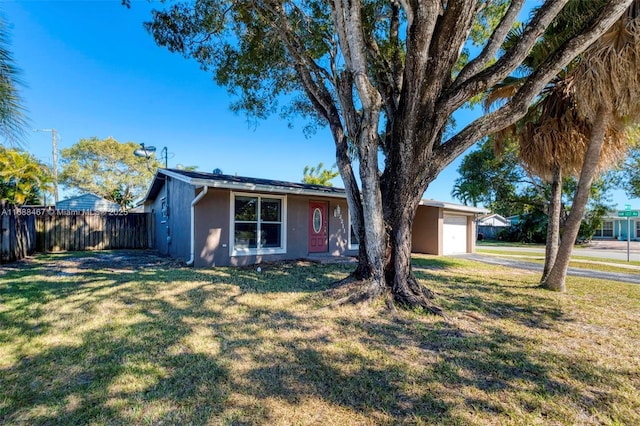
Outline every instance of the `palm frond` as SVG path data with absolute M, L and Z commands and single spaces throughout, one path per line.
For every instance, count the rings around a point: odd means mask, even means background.
M 20 145 L 23 140 L 28 123 L 22 101 L 17 88 L 23 84 L 19 78 L 20 71 L 15 67 L 13 57 L 8 48 L 9 40 L 6 22 L 0 14 L 0 138 L 5 140 L 11 145 Z
M 622 127 L 640 121 L 640 107 L 638 102 L 640 95 L 640 20 L 638 14 L 638 2 L 634 2 L 628 12 L 605 34 L 584 53 L 579 66 L 574 70 L 576 98 L 580 100 L 577 104 L 579 113 L 588 119 L 592 119 L 598 110 L 602 106 L 611 111 Z

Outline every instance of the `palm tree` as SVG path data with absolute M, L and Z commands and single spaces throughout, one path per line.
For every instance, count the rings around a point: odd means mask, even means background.
M 586 143 L 582 133 L 579 129 L 583 123 L 576 117 L 568 87 L 567 80 L 558 79 L 530 113 L 535 117 L 528 116 L 518 135 L 520 146 L 519 156 L 525 167 L 531 173 L 538 176 L 550 184 L 551 191 L 547 211 L 548 220 L 545 259 L 542 278 L 544 281 L 555 261 L 559 245 L 562 208 L 562 186 L 563 178 L 578 171 Z
M 541 95 L 539 99 L 519 122 L 496 135 L 495 149 L 500 152 L 506 139 L 514 139 L 519 147 L 518 156 L 523 167 L 529 174 L 537 176 L 550 185 L 550 195 L 546 211 L 548 218 L 544 268 L 541 281 L 545 280 L 555 261 L 559 247 L 562 212 L 562 185 L 564 177 L 579 174 L 587 143 L 585 134 L 588 124 L 577 116 L 574 106 L 574 101 L 570 90 L 571 78 L 565 73 L 554 80 Z M 500 90 L 493 93 L 486 99 L 487 106 L 512 92 L 510 86 L 520 84 L 522 81 L 511 79 Z M 540 51 L 534 53 L 530 63 L 533 69 Z
M 19 79 L 19 70 L 15 67 L 12 55 L 8 48 L 8 35 L 6 22 L 0 14 L 0 137 L 13 145 L 19 145 L 23 137 L 27 123 L 23 106 L 17 88 L 21 83 Z
M 495 150 L 499 155 L 506 139 L 515 140 L 519 146 L 518 155 L 523 167 L 529 174 L 537 176 L 550 185 L 551 190 L 546 211 L 548 218 L 545 261 L 542 280 L 544 280 L 555 260 L 558 249 L 562 211 L 562 186 L 563 178 L 578 171 L 581 163 L 583 149 L 586 145 L 583 134 L 575 129 L 583 124 L 575 120 L 567 75 L 575 61 L 552 81 L 521 120 L 495 135 Z M 600 7 L 602 2 L 574 0 L 568 3 L 531 52 L 521 67 L 521 77 L 510 77 L 487 97 L 485 104 L 486 109 L 499 100 L 506 99 L 516 93 L 517 89 L 547 58 L 553 51 L 589 21 Z M 505 49 L 509 49 L 512 45 L 516 44 L 521 34 L 519 29 L 514 29 L 505 42 Z
M 50 191 L 52 188 L 52 175 L 48 167 L 43 164 L 26 152 L 15 149 L 8 149 L 0 146 L 0 199 L 7 200 L 12 204 L 18 205 L 29 204 L 38 204 L 42 202 L 41 198 L 45 191 Z
M 572 90 L 578 115 L 589 123 L 588 140 L 581 169 L 580 177 L 570 213 L 565 224 L 563 238 L 560 244 L 555 262 L 547 275 L 542 282 L 542 286 L 551 290 L 566 291 L 565 279 L 574 241 L 577 236 L 589 196 L 589 191 L 594 178 L 605 159 L 613 160 L 620 158 L 629 146 L 629 136 L 626 130 L 640 121 L 640 109 L 636 101 L 640 95 L 640 27 L 640 1 L 635 1 L 624 16 L 591 47 L 584 53 L 579 63 L 572 73 L 574 81 Z
M 596 129 L 589 117 L 577 108 L 577 100 L 590 95 L 585 89 L 578 96 L 574 87 L 577 79 L 582 78 L 576 69 L 588 68 L 588 54 L 582 59 L 574 62 L 541 93 L 540 99 L 520 122 L 498 135 L 498 140 L 513 136 L 520 144 L 520 159 L 527 170 L 551 184 L 551 194 L 547 211 L 549 219 L 548 224 L 545 263 L 541 283 L 544 287 L 555 290 L 564 291 L 564 279 L 549 279 L 549 275 L 555 266 L 554 275 L 564 269 L 564 277 L 573 245 L 577 235 L 588 198 L 591 184 L 598 170 L 609 166 L 620 158 L 626 149 L 628 140 L 619 127 L 607 126 Z M 587 22 L 594 7 L 598 7 L 598 2 L 575 1 L 570 3 L 561 16 L 557 25 L 552 26 L 525 63 L 527 74 L 535 70 L 537 66 L 553 48 L 564 40 L 573 26 Z M 581 176 L 582 190 L 576 192 L 570 216 L 573 220 L 565 222 L 562 244 L 560 240 L 560 233 L 562 209 L 562 179 L 568 175 Z M 510 96 L 514 87 L 521 83 L 523 79 L 511 79 L 486 100 L 489 104 L 498 99 Z M 591 141 L 595 135 L 594 130 L 598 130 L 600 145 L 595 158 Z M 556 261 L 563 246 L 561 263 Z M 616 38 L 610 33 L 603 38 Z
M 561 78 L 557 79 L 533 111 L 537 115 L 533 118 L 529 117 L 518 134 L 520 145 L 520 157 L 526 168 L 532 173 L 539 176 L 550 184 L 551 188 L 547 214 L 548 214 L 547 240 L 545 262 L 541 283 L 545 283 L 548 275 L 555 263 L 560 245 L 560 231 L 562 219 L 562 184 L 565 177 L 571 176 L 579 177 L 584 167 L 584 160 L 589 144 L 589 135 L 591 131 L 591 123 L 580 115 L 576 108 L 576 97 L 573 91 L 574 76 L 571 72 Z M 625 135 L 614 128 L 608 128 L 604 136 L 602 152 L 595 163 L 595 172 L 608 168 L 619 160 L 624 153 L 627 143 Z M 571 211 L 576 211 L 579 206 L 574 200 Z M 587 201 L 591 184 L 587 186 Z M 575 235 L 571 240 L 571 246 L 575 240 Z

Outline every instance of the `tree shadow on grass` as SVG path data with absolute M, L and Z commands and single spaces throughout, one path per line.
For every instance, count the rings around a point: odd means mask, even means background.
M 360 329 L 366 337 L 358 339 L 367 349 L 354 349 L 337 353 L 302 339 L 287 342 L 290 350 L 281 355 L 256 356 L 254 360 L 258 366 L 246 374 L 253 386 L 246 389 L 257 401 L 267 396 L 285 400 L 293 406 L 312 398 L 351 410 L 377 423 L 409 423 L 468 424 L 473 422 L 465 414 L 480 415 L 491 423 L 513 420 L 514 413 L 519 412 L 555 422 L 572 423 L 571 417 L 554 418 L 555 410 L 568 400 L 575 405 L 561 415 L 596 412 L 607 413 L 616 397 L 606 390 L 597 398 L 590 397 L 581 388 L 557 379 L 556 375 L 569 365 L 571 378 L 605 389 L 614 389 L 619 385 L 618 374 L 606 368 L 595 367 L 587 360 L 576 357 L 553 354 L 553 361 L 547 356 L 537 356 L 528 349 L 533 341 L 495 329 L 481 335 L 469 335 L 449 326 L 419 331 L 405 324 L 354 322 L 349 326 Z M 419 361 L 413 364 L 397 354 L 410 350 Z M 503 403 L 506 394 L 509 401 Z
M 5 283 L 0 313 L 3 329 L 11 332 L 1 335 L 8 345 L 14 344 L 14 362 L 0 358 L 2 373 L 0 380 L 0 423 L 48 424 L 52 423 L 75 424 L 102 422 L 123 424 L 157 422 L 204 424 L 220 415 L 229 387 L 228 358 L 220 359 L 218 350 L 207 350 L 219 345 L 229 357 L 261 342 L 254 333 L 242 338 L 224 338 L 224 332 L 242 326 L 262 326 L 266 318 L 273 327 L 309 329 L 285 311 L 278 312 L 256 309 L 236 317 L 224 316 L 223 310 L 237 304 L 238 291 L 230 291 L 230 287 L 239 288 L 241 293 L 290 290 L 310 293 L 319 283 L 322 267 L 316 276 L 276 272 L 284 282 L 275 282 L 263 289 L 264 276 L 246 271 L 231 271 L 213 280 L 210 275 L 180 268 L 165 270 L 142 269 L 130 274 L 113 264 L 110 271 L 77 267 L 94 263 L 83 260 L 74 264 L 74 271 L 59 279 L 49 280 L 51 262 L 29 266 L 19 280 Z M 95 325 L 73 324 L 73 315 L 100 318 Z M 49 333 L 57 334 L 62 341 L 39 348 L 38 339 L 48 339 Z M 201 353 L 193 348 L 194 341 L 208 343 Z M 191 284 L 182 289 L 172 283 L 187 279 Z M 209 331 L 199 338 L 195 331 Z M 51 312 L 54 306 L 64 312 Z M 74 325 L 83 331 L 73 331 Z
M 479 323 L 476 332 L 439 320 L 406 314 L 381 314 L 364 318 L 349 309 L 328 314 L 296 308 L 282 303 L 260 303 L 260 297 L 275 298 L 278 293 L 300 293 L 302 299 L 318 296 L 337 276 L 346 272 L 339 267 L 321 265 L 304 273 L 302 268 L 276 268 L 264 271 L 224 269 L 209 272 L 178 269 L 143 269 L 134 274 L 81 271 L 76 276 L 80 285 L 65 281 L 49 289 L 12 288 L 6 299 L 14 313 L 0 312 L 1 321 L 29 310 L 29 297 L 34 297 L 40 308 L 17 331 L 25 341 L 16 346 L 14 361 L 0 360 L 0 423 L 31 424 L 160 424 L 267 424 L 290 421 L 273 402 L 313 411 L 313 416 L 292 419 L 291 423 L 334 423 L 339 408 L 372 423 L 415 423 L 470 424 L 469 412 L 493 423 L 513 421 L 515 404 L 523 413 L 561 423 L 553 411 L 562 409 L 554 401 L 559 398 L 574 404 L 573 410 L 594 411 L 607 414 L 620 397 L 610 391 L 622 385 L 621 373 L 593 363 L 585 357 L 541 346 L 535 331 L 553 329 L 555 322 L 565 320 L 560 309 L 552 306 L 547 298 L 521 294 L 529 289 L 461 276 L 448 278 L 446 299 L 449 313 L 483 312 L 493 323 Z M 40 333 L 28 335 L 28 329 L 52 316 Z M 419 279 L 436 280 L 443 278 L 427 271 L 418 271 Z M 504 320 L 518 325 L 520 331 L 504 330 L 498 323 Z M 84 321 L 75 323 L 65 316 L 76 313 Z M 581 386 L 601 389 L 587 394 Z M 47 311 L 52 306 L 65 310 L 59 313 Z M 499 402 L 507 394 L 511 406 Z
M 441 298 L 445 311 L 462 313 L 475 313 L 496 319 L 507 319 L 533 329 L 537 328 L 548 329 L 557 328 L 558 324 L 572 320 L 565 316 L 561 308 L 537 286 L 533 286 L 512 278 L 502 278 L 498 281 L 490 278 L 480 278 L 473 276 L 444 277 L 423 269 L 414 272 L 418 279 L 428 282 L 440 282 L 447 292 Z
M 18 356 L 19 360 L 1 371 L 0 386 L 3 402 L 0 406 L 0 423 L 9 424 L 85 424 L 94 422 L 116 424 L 145 423 L 163 421 L 176 424 L 183 422 L 205 424 L 214 412 L 220 412 L 226 397 L 228 370 L 213 354 L 195 352 L 183 341 L 194 332 L 186 320 L 190 318 L 215 318 L 214 313 L 204 308 L 201 302 L 211 297 L 217 297 L 214 289 L 203 291 L 194 288 L 183 294 L 176 294 L 176 304 L 153 298 L 153 290 L 128 287 L 111 296 L 114 312 L 95 313 L 104 316 L 96 325 L 69 338 L 74 343 L 62 342 L 40 350 L 37 345 L 22 348 Z M 105 300 L 99 296 L 85 304 L 98 308 Z M 131 314 L 119 315 L 122 310 L 129 310 Z

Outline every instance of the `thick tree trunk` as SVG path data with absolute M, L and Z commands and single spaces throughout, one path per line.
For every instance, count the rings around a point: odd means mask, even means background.
M 553 171 L 551 186 L 551 193 L 550 202 L 548 208 L 548 215 L 547 236 L 545 250 L 545 260 L 541 282 L 544 282 L 555 263 L 559 247 L 560 235 L 560 229 L 562 202 L 562 172 L 560 167 L 556 166 Z
M 363 205 L 363 216 L 365 219 L 364 229 L 366 254 L 369 262 L 368 268 L 370 272 L 371 288 L 369 292 L 371 297 L 375 297 L 382 294 L 385 289 L 385 278 L 384 269 L 385 265 L 387 240 L 384 228 L 384 222 L 382 212 L 382 199 L 378 184 L 377 165 L 375 171 L 371 171 L 371 166 L 365 166 L 364 171 L 369 170 L 369 174 L 361 170 Z
M 586 152 L 580 177 L 569 215 L 565 224 L 562 238 L 555 263 L 546 278 L 541 283 L 542 287 L 551 290 L 562 292 L 566 292 L 566 275 L 572 251 L 584 214 L 590 193 L 590 188 L 598 169 L 598 164 L 604 141 L 605 134 L 610 114 L 605 108 L 601 107 L 596 117 L 592 128 L 588 147 Z
M 403 204 L 399 204 L 402 208 L 393 210 L 387 220 L 390 226 L 389 255 L 385 269 L 386 283 L 390 288 L 393 301 L 401 306 L 413 308 L 421 307 L 435 314 L 442 314 L 442 310 L 434 305 L 430 300 L 435 296 L 432 292 L 418 282 L 413 272 L 411 261 L 413 221 L 420 197 L 399 195 L 395 198 L 405 199 Z
M 370 275 L 369 279 L 370 283 L 369 287 L 366 291 L 368 297 L 376 297 L 384 293 L 386 289 L 384 272 L 388 239 L 385 227 L 383 209 L 383 199 L 380 187 L 380 179 L 378 165 L 378 140 L 377 127 L 373 125 L 368 127 L 364 127 L 360 135 L 361 139 L 358 144 L 358 150 L 360 165 L 360 177 L 362 185 L 362 200 L 364 240 Z M 362 120 L 368 123 L 378 123 L 372 118 Z M 378 117 L 375 110 L 371 115 Z
M 364 225 L 363 210 L 360 191 L 351 166 L 351 161 L 349 157 L 347 139 L 342 132 L 341 128 L 331 129 L 335 136 L 336 154 L 338 169 L 345 185 L 345 191 L 349 208 L 350 222 L 355 232 L 358 236 L 359 245 L 358 264 L 356 269 L 353 273 L 353 277 L 358 280 L 368 279 L 371 275 L 371 268 L 366 249 L 366 238 Z M 352 231 L 347 228 L 347 232 Z

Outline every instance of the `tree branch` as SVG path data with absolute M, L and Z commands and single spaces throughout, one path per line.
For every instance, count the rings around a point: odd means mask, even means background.
M 447 117 L 475 95 L 482 93 L 495 84 L 503 80 L 519 66 L 526 57 L 533 46 L 549 25 L 569 0 L 551 0 L 540 8 L 525 30 L 519 42 L 507 52 L 493 65 L 469 77 L 460 84 L 458 84 L 444 92 L 438 102 L 437 110 Z M 621 1 L 631 1 L 629 0 L 617 0 Z
M 493 32 L 484 48 L 480 54 L 466 65 L 458 75 L 456 79 L 454 87 L 458 87 L 472 76 L 486 67 L 490 61 L 494 59 L 496 55 L 513 26 L 523 6 L 525 0 L 512 0 L 507 12 Z
M 347 65 L 347 69 L 353 73 L 354 81 L 364 113 L 378 111 L 381 105 L 381 95 L 369 79 L 366 48 L 362 26 L 361 5 L 358 0 L 333 0 L 333 9 L 334 19 L 339 30 L 340 44 L 344 51 L 349 54 L 345 57 Z
M 390 5 L 391 11 L 391 17 L 389 18 L 388 37 L 389 47 L 395 51 L 387 58 L 381 50 L 372 32 L 368 33 L 366 39 L 369 54 L 374 64 L 374 69 L 378 71 L 374 75 L 375 80 L 383 99 L 383 103 L 387 117 L 394 117 L 397 112 L 402 84 L 402 72 L 403 70 L 399 37 L 400 19 L 399 21 L 400 7 L 397 2 L 392 1 Z
M 514 123 L 525 115 L 529 105 L 551 79 L 555 76 L 574 58 L 585 50 L 619 19 L 633 0 L 612 0 L 603 10 L 593 24 L 581 34 L 569 40 L 544 62 L 526 81 L 509 102 L 496 111 L 487 114 L 474 121 L 457 134 L 434 150 L 434 159 L 432 163 L 439 172 L 474 143 L 480 139 Z
M 408 0 L 398 0 L 398 1 L 405 13 L 407 17 L 407 28 L 411 27 L 413 23 L 414 15 L 413 6 L 406 1 Z
M 443 87 L 447 87 L 452 77 L 451 71 L 458 60 L 462 47 L 467 40 L 475 18 L 480 11 L 484 7 L 484 3 L 476 0 L 459 0 L 455 1 L 449 1 L 441 16 L 438 20 L 434 32 L 434 38 L 431 42 L 429 53 L 432 66 L 430 72 L 439 78 L 434 79 L 436 90 L 430 89 L 433 93 L 439 94 Z

